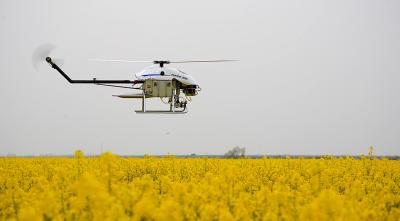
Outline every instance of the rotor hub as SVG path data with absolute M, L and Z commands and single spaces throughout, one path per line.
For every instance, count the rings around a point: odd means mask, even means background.
M 160 67 L 163 67 L 165 63 L 166 64 L 170 64 L 170 61 L 162 60 L 157 60 L 152 62 L 154 63 L 152 64 L 159 64 Z

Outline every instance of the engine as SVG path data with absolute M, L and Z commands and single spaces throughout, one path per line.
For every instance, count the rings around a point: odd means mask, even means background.
M 197 86 L 199 85 L 189 85 L 187 86 L 182 89 L 184 94 L 187 96 L 195 96 L 199 93 L 197 92 L 201 89 Z

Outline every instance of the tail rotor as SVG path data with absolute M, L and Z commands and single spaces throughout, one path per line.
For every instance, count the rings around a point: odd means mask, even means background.
M 51 56 L 53 52 L 56 48 L 56 46 L 51 44 L 45 44 L 38 46 L 34 51 L 32 57 L 32 63 L 35 69 L 38 70 L 39 70 L 40 66 L 41 66 L 46 63 L 46 58 Z M 64 64 L 64 60 L 63 59 L 53 58 L 52 56 L 52 60 L 56 63 L 61 66 Z

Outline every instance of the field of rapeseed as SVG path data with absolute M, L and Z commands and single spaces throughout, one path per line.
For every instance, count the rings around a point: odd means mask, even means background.
M 190 159 L 175 158 L 171 156 L 160 158 L 147 157 L 143 158 L 124 158 L 105 153 L 99 157 L 84 157 L 81 152 L 77 152 L 74 158 L 0 158 L 0 220 L 400 220 L 400 161 L 364 157 L 360 159 L 327 157 L 322 159 L 213 159 L 202 158 Z

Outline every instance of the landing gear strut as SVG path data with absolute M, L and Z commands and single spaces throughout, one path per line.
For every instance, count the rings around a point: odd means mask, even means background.
M 187 100 L 180 100 L 181 85 L 179 81 L 173 80 L 162 83 L 162 81 L 152 81 L 151 84 L 144 84 L 144 89 L 142 97 L 142 106 L 141 110 L 134 111 L 137 113 L 159 113 L 174 114 L 178 114 L 187 113 Z M 146 99 L 152 97 L 160 97 L 161 99 L 164 97 L 169 97 L 168 102 L 170 107 L 169 110 L 146 110 Z M 148 89 L 146 85 L 151 85 Z

